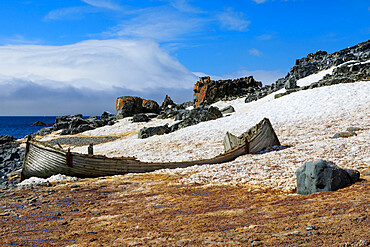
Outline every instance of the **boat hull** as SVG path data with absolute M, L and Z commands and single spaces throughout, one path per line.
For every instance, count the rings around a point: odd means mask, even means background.
M 101 155 L 90 155 L 75 153 L 51 146 L 31 139 L 27 140 L 25 160 L 24 161 L 22 171 L 22 180 L 33 176 L 37 177 L 46 178 L 57 174 L 61 174 L 78 177 L 95 177 L 117 175 L 129 173 L 141 173 L 154 171 L 160 169 L 182 168 L 195 165 L 212 164 L 224 163 L 232 160 L 251 151 L 257 151 L 272 145 L 277 145 L 278 141 L 270 123 L 264 119 L 259 124 L 252 128 L 250 133 L 246 132 L 245 137 L 241 137 L 242 141 L 230 148 L 224 153 L 211 159 L 192 161 L 160 163 L 152 162 L 142 162 L 132 157 L 109 158 Z M 267 141 L 263 139 L 267 136 L 273 136 L 277 139 Z

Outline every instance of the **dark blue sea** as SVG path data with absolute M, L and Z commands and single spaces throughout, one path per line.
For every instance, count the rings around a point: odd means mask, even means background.
M 39 121 L 43 122 L 46 124 L 50 124 L 55 122 L 55 116 L 21 116 L 17 117 L 13 116 L 0 116 L 0 135 L 11 135 L 18 139 L 24 137 L 29 134 L 33 133 L 44 127 L 42 126 L 32 126 L 33 122 Z

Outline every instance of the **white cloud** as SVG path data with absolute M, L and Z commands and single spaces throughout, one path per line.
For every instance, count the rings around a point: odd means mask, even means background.
M 191 99 L 193 86 L 197 78 L 174 58 L 170 56 L 159 47 L 157 43 L 150 41 L 107 40 L 103 41 L 91 40 L 75 44 L 63 46 L 15 45 L 0 47 L 0 98 L 2 104 L 0 115 L 8 115 L 15 111 L 19 114 L 29 115 L 41 108 L 45 110 L 54 111 L 54 114 L 67 114 L 72 112 L 62 112 L 68 105 L 75 106 L 81 113 L 98 114 L 104 106 L 106 110 L 114 110 L 115 97 L 126 95 L 136 95 L 161 101 L 167 92 L 175 99 L 180 102 Z
M 250 56 L 251 55 L 261 57 L 263 54 L 261 51 L 255 48 L 251 49 L 249 51 Z
M 253 0 L 255 3 L 260 4 L 265 2 L 268 0 Z
M 227 8 L 226 10 L 218 15 L 218 20 L 220 21 L 221 27 L 227 30 L 238 31 L 248 31 L 248 26 L 249 26 L 251 22 L 247 20 L 244 16 L 244 14 L 240 12 L 236 12 L 231 8 Z

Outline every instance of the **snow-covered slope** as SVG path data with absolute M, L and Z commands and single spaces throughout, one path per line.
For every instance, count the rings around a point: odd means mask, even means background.
M 94 153 L 112 156 L 134 156 L 143 161 L 174 161 L 193 160 L 213 157 L 223 152 L 222 140 L 226 131 L 239 135 L 254 125 L 265 117 L 270 119 L 282 144 L 292 147 L 283 150 L 257 155 L 245 155 L 232 162 L 218 165 L 200 166 L 161 172 L 181 173 L 184 177 L 183 182 L 249 183 L 284 189 L 293 189 L 295 182 L 295 170 L 306 161 L 318 159 L 327 159 L 347 168 L 358 168 L 370 166 L 370 146 L 370 82 L 357 82 L 349 84 L 343 84 L 300 91 L 274 100 L 273 94 L 257 101 L 246 104 L 243 98 L 228 102 L 218 102 L 214 105 L 219 107 L 233 105 L 236 111 L 229 116 L 195 125 L 163 136 L 156 136 L 146 139 L 137 139 L 137 132 L 144 124 L 130 123 L 125 119 L 114 125 L 83 133 L 93 135 L 122 134 L 122 138 L 116 141 L 94 146 Z M 346 130 L 350 125 L 361 129 L 356 136 L 345 139 L 330 139 L 335 133 Z M 322 78 L 326 74 L 331 73 L 332 69 L 299 80 L 298 85 L 307 85 Z M 87 152 L 87 147 L 76 147 L 73 151 Z M 150 126 L 164 124 L 163 120 L 155 120 Z M 125 136 L 123 132 L 131 132 Z

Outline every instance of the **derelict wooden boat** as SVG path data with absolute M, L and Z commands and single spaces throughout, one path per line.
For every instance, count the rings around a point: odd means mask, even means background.
M 149 172 L 160 169 L 171 168 L 182 168 L 195 165 L 224 163 L 232 160 L 244 154 L 257 152 L 267 147 L 275 145 L 280 145 L 279 141 L 273 129 L 269 120 L 265 118 L 255 126 L 237 138 L 228 132 L 224 140 L 225 149 L 224 153 L 213 158 L 194 161 L 160 163 L 152 162 L 142 162 L 133 157 L 128 157 L 110 158 L 100 155 L 92 155 L 75 153 L 40 142 L 35 140 L 29 139 L 27 141 L 25 158 L 22 170 L 22 180 L 31 177 L 37 177 L 46 178 L 57 174 L 61 174 L 78 177 L 95 177 L 115 175 L 130 173 L 138 173 Z

